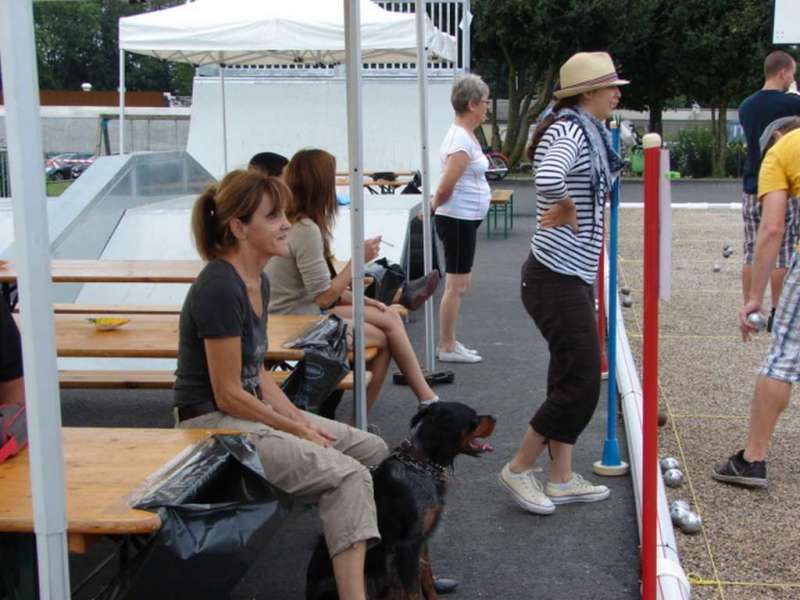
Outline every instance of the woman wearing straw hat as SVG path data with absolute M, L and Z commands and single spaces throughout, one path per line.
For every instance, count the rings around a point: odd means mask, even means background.
M 604 205 L 613 181 L 624 163 L 611 146 L 609 133 L 604 124 L 618 104 L 620 97 L 619 86 L 629 83 L 618 77 L 611 57 L 604 52 L 574 54 L 560 69 L 560 87 L 554 94 L 558 99 L 551 112 L 537 127 L 528 154 L 532 161 L 537 192 L 537 229 L 532 238 L 530 253 L 522 268 L 521 294 L 524 306 L 547 341 L 550 353 L 546 400 L 535 413 L 516 453 L 499 475 L 500 484 L 522 508 L 533 513 L 551 514 L 559 503 L 604 501 L 610 494 L 608 487 L 593 485 L 572 470 L 573 445 L 593 416 L 600 392 L 600 350 L 596 327 L 593 290 L 604 231 Z M 545 486 L 534 477 L 533 466 L 548 445 L 551 458 L 549 480 Z

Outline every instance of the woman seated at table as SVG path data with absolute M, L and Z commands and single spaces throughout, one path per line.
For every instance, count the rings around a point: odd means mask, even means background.
M 259 454 L 268 480 L 280 489 L 300 497 L 318 501 L 326 541 L 332 559 L 339 595 L 342 599 L 365 600 L 364 561 L 367 544 L 379 539 L 369 466 L 377 465 L 389 454 L 385 443 L 375 435 L 296 409 L 265 370 L 264 361 L 267 348 L 267 316 L 271 290 L 263 269 L 270 257 L 287 255 L 289 224 L 283 211 L 291 191 L 279 180 L 251 170 L 232 172 L 197 198 L 192 215 L 192 229 L 198 252 L 208 262 L 189 290 L 180 315 L 178 361 L 174 398 L 180 428 L 224 428 L 249 432 Z
M 266 271 L 272 287 L 271 313 L 286 314 L 316 314 L 328 310 L 346 319 L 352 318 L 352 297 L 348 287 L 352 278 L 351 261 L 337 274 L 333 268 L 330 244 L 337 208 L 335 189 L 336 160 L 331 154 L 319 149 L 300 150 L 293 156 L 285 172 L 285 180 L 291 189 L 292 199 L 286 210 L 291 227 L 288 234 L 289 255 L 272 258 L 267 265 Z M 393 357 L 420 403 L 439 400 L 426 381 L 400 316 L 382 303 L 370 298 L 365 298 L 365 342 L 367 346 L 378 348 L 378 353 L 369 366 L 373 378 L 367 387 L 367 405 L 370 409 L 377 398 Z M 377 257 L 381 237 L 364 240 L 365 262 L 370 261 Z

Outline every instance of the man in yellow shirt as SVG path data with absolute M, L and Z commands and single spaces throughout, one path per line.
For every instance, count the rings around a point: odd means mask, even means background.
M 791 384 L 800 382 L 800 263 L 796 252 L 790 265 L 776 311 L 770 347 L 759 373 L 751 406 L 750 418 L 746 445 L 723 463 L 717 464 L 713 469 L 712 476 L 715 480 L 747 487 L 767 487 L 766 461 L 770 439 L 778 419 L 790 400 Z M 768 151 L 761 164 L 758 181 L 758 198 L 762 205 L 762 218 L 757 235 L 749 294 L 740 313 L 740 328 L 745 342 L 755 330 L 747 321 L 748 315 L 761 310 L 765 289 L 775 265 L 783 236 L 786 213 L 790 198 L 800 197 L 800 129 L 784 128 L 784 132 Z M 800 127 L 799 121 L 793 126 Z

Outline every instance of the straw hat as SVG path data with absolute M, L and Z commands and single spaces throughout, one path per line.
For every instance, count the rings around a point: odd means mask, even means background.
M 612 60 L 607 52 L 575 53 L 560 68 L 560 87 L 553 94 L 559 99 L 577 95 L 583 92 L 613 86 L 625 85 L 630 82 L 619 78 Z

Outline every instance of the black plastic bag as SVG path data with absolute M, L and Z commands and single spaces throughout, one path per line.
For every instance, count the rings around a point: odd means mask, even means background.
M 288 347 L 304 349 L 304 356 L 281 387 L 289 399 L 299 408 L 313 412 L 319 412 L 319 407 L 337 388 L 339 384 L 349 371 L 349 364 L 347 360 L 347 328 L 345 322 L 336 315 L 330 315 L 303 333 L 301 337 L 289 343 Z
M 365 295 L 388 305 L 392 304 L 394 298 L 398 290 L 402 287 L 406 280 L 406 276 L 405 272 L 401 266 L 397 264 L 389 264 L 385 257 L 373 262 L 365 267 L 365 275 L 372 278 L 372 282 L 365 290 Z
M 198 446 L 191 455 L 174 468 L 162 483 L 135 504 L 136 508 L 155 510 L 161 518 L 162 528 L 151 536 L 136 536 L 135 544 L 144 546 L 121 570 L 103 597 L 130 600 L 149 598 L 164 600 L 226 599 L 258 555 L 259 549 L 283 521 L 291 506 L 290 498 L 267 482 L 256 448 L 243 435 L 216 435 Z

